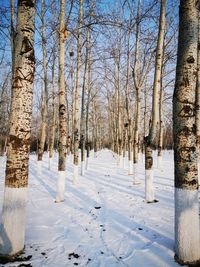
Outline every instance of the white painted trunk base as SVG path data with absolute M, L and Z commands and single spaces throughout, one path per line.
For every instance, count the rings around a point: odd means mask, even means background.
M 140 152 L 139 151 L 138 157 L 140 162 L 142 162 L 143 158 L 143 154 Z
M 81 176 L 84 176 L 85 172 L 85 161 L 81 161 Z
M 57 188 L 57 195 L 55 201 L 55 202 L 59 202 L 64 201 L 65 187 L 65 180 L 66 172 L 64 171 L 58 171 L 58 175 Z
M 90 152 L 90 155 L 93 159 L 94 155 L 94 151 L 93 148 Z
M 3 168 L 4 168 L 5 164 L 5 157 L 1 156 L 0 159 L 0 167 Z
M 71 160 L 71 153 L 69 154 L 67 154 L 66 157 L 67 162 L 69 162 L 70 164 Z
M 133 165 L 133 183 L 134 185 L 139 184 L 140 184 L 140 179 L 138 177 L 138 165 L 139 164 L 135 163 Z
M 129 166 L 128 171 L 128 175 L 133 175 L 133 164 L 132 160 L 129 160 Z
M 94 152 L 94 158 L 97 158 L 97 152 Z
M 116 154 L 112 151 L 113 158 L 116 159 L 117 159 L 117 158 Z
M 14 255 L 18 253 L 24 249 L 25 226 L 26 216 L 27 193 L 28 189 L 27 188 L 13 188 L 5 187 L 4 196 L 3 208 L 2 215 L 2 223 L 0 226 L 0 255 Z
M 157 159 L 157 169 L 162 169 L 162 156 L 158 156 Z
M 117 155 L 117 164 L 119 167 L 120 163 L 120 157 L 118 153 Z
M 71 154 L 70 157 L 70 162 L 73 163 L 74 159 L 74 154 Z
M 123 169 L 127 168 L 126 167 L 126 157 L 123 157 Z
M 77 184 L 78 182 L 78 165 L 73 165 L 73 184 Z
M 40 177 L 42 173 L 42 161 L 40 160 L 41 161 L 37 161 L 37 173 Z
M 152 169 L 150 170 L 145 170 L 145 198 L 147 202 L 154 202 L 155 198 L 154 193 L 153 178 L 153 171 Z
M 120 155 L 119 158 L 119 166 L 122 170 L 123 166 L 123 155 Z
M 49 170 L 51 170 L 52 162 L 52 158 L 49 158 Z
M 198 190 L 190 190 L 175 188 L 175 252 L 179 259 L 185 263 L 190 263 L 195 262 L 200 260 L 200 234 L 199 213 Z
M 142 163 L 145 163 L 145 154 L 142 154 Z
M 85 170 L 88 170 L 89 162 L 89 158 L 87 156 L 86 159 Z

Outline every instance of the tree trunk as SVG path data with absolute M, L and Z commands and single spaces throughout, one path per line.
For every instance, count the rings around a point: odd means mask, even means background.
M 67 134 L 66 151 L 66 154 L 69 159 L 71 146 L 70 130 L 70 116 L 69 103 L 67 91 L 67 83 L 65 83 L 66 85 L 66 109 L 67 115 L 66 113 L 67 125 L 67 130 L 66 134 Z
M 64 201 L 65 183 L 66 160 L 66 155 L 67 129 L 66 108 L 65 86 L 64 68 L 65 48 L 64 50 L 65 38 L 65 0 L 60 0 L 60 17 L 59 38 L 59 148 L 58 146 L 59 152 L 58 171 L 59 173 L 57 185 L 57 191 L 56 202 Z
M 87 171 L 89 163 L 90 152 L 91 146 L 89 138 L 89 112 L 90 96 L 91 88 L 89 74 L 90 76 L 90 72 L 88 72 L 88 96 L 86 108 L 86 148 L 87 152 L 86 161 L 86 168 L 85 168 Z
M 20 0 L 18 3 L 17 24 L 15 41 L 14 62 L 14 68 L 12 84 L 12 98 L 8 147 L 5 184 L 2 218 L 2 223 L 0 229 L 0 256 L 11 256 L 18 253 L 24 249 L 25 221 L 26 206 L 27 200 L 28 172 L 28 168 L 30 144 L 31 118 L 32 114 L 33 85 L 34 73 L 34 38 L 35 4 L 35 0 L 25 1 Z
M 198 185 L 200 185 L 200 12 L 197 14 L 199 15 L 198 20 L 198 47 L 197 70 L 197 76 L 196 93 L 196 127 L 197 145 L 197 157 L 198 175 Z
M 145 139 L 146 135 L 147 121 L 147 91 L 146 84 L 145 82 L 144 93 L 144 121 L 143 128 L 144 126 L 143 133 L 143 150 L 145 154 Z
M 90 153 L 91 145 L 89 139 L 89 111 L 91 95 L 91 65 L 90 52 L 90 48 L 91 36 L 89 39 L 89 48 L 88 65 L 88 87 L 87 96 L 86 113 L 86 147 L 87 151 L 86 164 L 86 170 L 88 169 Z
M 86 49 L 85 64 L 83 81 L 82 94 L 82 99 L 81 114 L 80 131 L 81 139 L 80 137 L 81 145 L 81 173 L 82 177 L 84 175 L 85 167 L 85 144 L 86 124 L 85 104 L 85 100 L 86 84 L 86 78 L 88 71 L 87 72 L 88 66 L 88 60 L 89 46 L 90 30 L 88 27 L 87 32 Z
M 79 137 L 78 128 L 79 108 L 79 87 L 80 79 L 81 59 L 81 32 L 83 16 L 83 0 L 80 0 L 79 7 L 79 14 L 78 31 L 77 50 L 77 74 L 76 79 L 75 98 L 75 104 L 74 123 L 74 168 L 73 179 L 73 183 L 77 183 L 78 179 L 78 170 L 79 154 L 78 156 L 79 148 Z
M 131 124 L 130 109 L 130 105 L 129 88 L 130 70 L 130 44 L 131 30 L 129 30 L 128 35 L 128 40 L 127 57 L 127 69 L 126 86 L 126 100 L 127 124 L 128 122 L 127 129 L 127 135 L 128 153 L 128 175 L 132 175 L 133 174 L 133 170 L 132 153 L 132 144 L 131 136 L 132 138 L 131 128 Z M 130 25 L 132 21 L 130 17 Z
M 175 86 L 173 98 L 173 125 L 174 147 L 175 175 L 175 257 L 178 262 L 182 264 L 200 263 L 200 239 L 199 216 L 198 189 L 197 160 L 196 135 L 195 116 L 195 92 L 197 72 L 197 55 L 198 33 L 198 12 L 195 0 L 180 0 L 180 12 L 178 48 Z
M 122 113 L 121 106 L 121 85 L 120 78 L 121 80 L 120 73 L 120 65 L 121 51 L 119 47 L 119 52 L 117 64 L 117 87 L 118 107 L 118 140 L 119 158 L 119 167 L 122 168 L 123 166 L 123 157 L 122 150 L 123 152 L 122 132 L 122 116 L 121 111 Z
M 134 154 L 133 158 L 134 168 L 134 173 L 133 184 L 136 184 L 137 182 L 137 169 L 138 161 L 139 141 L 139 136 L 140 120 L 141 100 L 140 94 L 141 92 L 141 87 L 138 76 L 138 66 L 139 42 L 140 22 L 140 0 L 138 2 L 137 16 L 136 21 L 136 42 L 135 55 L 135 59 L 133 73 L 134 82 L 136 93 L 136 107 L 135 118 L 134 137 Z
M 163 38 L 163 47 L 162 64 L 161 71 L 160 86 L 159 103 L 159 132 L 158 147 L 157 164 L 157 168 L 160 169 L 162 168 L 162 158 L 163 142 L 163 138 L 164 126 L 163 121 L 164 117 L 163 110 L 163 98 L 164 94 L 163 81 L 164 68 L 165 52 L 165 38 Z
M 46 53 L 47 55 L 46 48 L 46 42 L 45 29 L 45 25 L 44 16 L 45 12 L 44 7 L 45 9 L 45 4 L 44 0 L 42 0 L 42 12 L 41 16 L 42 24 L 42 45 L 43 63 L 43 70 L 44 88 L 43 97 L 42 116 L 42 121 L 41 125 L 40 134 L 38 142 L 38 156 L 39 166 L 37 167 L 41 168 L 41 163 L 43 155 L 45 142 L 46 136 L 46 129 L 47 123 L 46 123 L 48 99 L 48 95 L 47 78 L 47 64 Z
M 14 57 L 15 43 L 14 45 L 15 37 L 15 22 L 14 24 L 15 19 L 15 15 L 14 0 L 10 0 L 10 4 L 11 16 L 11 24 L 10 39 L 11 44 L 12 58 L 12 76 L 14 72 Z
M 126 164 L 126 147 L 127 137 L 126 139 L 127 134 L 127 130 L 125 126 L 124 125 L 123 130 L 123 167 L 125 170 Z M 125 125 L 125 123 L 123 124 Z
M 71 120 L 72 124 L 71 122 L 71 153 L 73 156 L 74 152 L 74 118 L 75 108 L 74 97 L 75 99 L 74 92 L 74 77 L 73 64 L 71 63 L 70 69 L 71 68 L 70 72 L 71 86 L 72 103 L 71 106 L 72 104 Z M 74 53 L 72 51 L 71 56 L 71 58 Z
M 160 16 L 159 25 L 159 29 L 157 45 L 156 54 L 155 70 L 153 87 L 152 110 L 152 120 L 150 128 L 148 137 L 146 138 L 145 147 L 146 145 L 145 152 L 145 196 L 147 203 L 155 202 L 154 192 L 153 179 L 153 157 L 152 152 L 153 146 L 157 145 L 156 144 L 156 140 L 158 127 L 159 115 L 159 93 L 161 77 L 162 61 L 163 49 L 163 45 L 165 26 L 165 18 L 166 0 L 161 0 Z
M 54 144 L 55 140 L 55 136 L 56 120 L 56 86 L 55 71 L 56 53 L 56 23 L 55 25 L 56 17 L 56 10 L 55 6 L 56 2 L 54 0 L 53 5 L 53 11 L 54 23 L 53 28 L 54 32 L 53 37 L 54 42 L 53 46 L 52 59 L 53 57 L 52 64 L 52 84 L 53 90 L 52 109 L 52 118 L 51 131 L 49 141 L 49 170 L 51 167 L 51 163 L 53 155 Z
M 162 158 L 163 142 L 163 133 L 164 129 L 163 118 L 163 96 L 164 92 L 162 81 L 162 73 L 161 76 L 161 82 L 160 93 L 159 110 L 159 132 L 158 149 L 157 163 L 157 167 L 158 169 L 162 168 Z

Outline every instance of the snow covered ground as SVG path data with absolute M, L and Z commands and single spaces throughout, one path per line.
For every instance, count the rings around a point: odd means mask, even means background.
M 18 262 L 4 264 L 0 267 L 7 266 L 12 267 L 16 266 L 51 267 L 83 266 L 98 267 L 172 267 L 179 266 L 174 260 L 174 235 L 173 158 L 172 152 L 165 152 L 163 160 L 163 170 L 154 169 L 155 179 L 156 198 L 160 201 L 151 205 L 144 202 L 144 165 L 141 159 L 138 170 L 141 183 L 133 186 L 132 177 L 127 175 L 128 169 L 120 170 L 112 153 L 106 149 L 98 153 L 98 157 L 90 159 L 89 168 L 84 177 L 79 175 L 79 181 L 77 185 L 72 185 L 72 176 L 73 172 L 71 158 L 67 160 L 65 201 L 61 203 L 55 203 L 57 175 L 57 155 L 54 155 L 51 171 L 48 167 L 48 156 L 44 155 L 42 174 L 38 175 L 36 156 L 31 154 L 30 166 L 29 199 L 27 213 L 26 244 L 24 258 L 28 260 L 22 263 Z M 4 179 L 0 179 L 0 205 L 2 206 Z M 5 176 L 4 171 L 1 167 L 1 177 Z

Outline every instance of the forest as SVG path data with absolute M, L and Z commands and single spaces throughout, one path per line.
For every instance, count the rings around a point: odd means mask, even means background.
M 103 267 L 159 267 L 200 266 L 200 208 L 199 204 L 200 164 L 200 2 L 195 0 L 9 0 L 0 0 L 0 183 L 0 266 L 11 267 L 55 267 L 80 266 Z

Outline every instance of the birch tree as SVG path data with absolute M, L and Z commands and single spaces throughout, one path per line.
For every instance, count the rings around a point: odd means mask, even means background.
M 88 62 L 89 44 L 90 33 L 90 29 L 89 26 L 87 30 L 86 47 L 86 51 L 85 62 L 84 73 L 82 91 L 82 99 L 81 112 L 80 131 L 81 139 L 80 137 L 81 145 L 81 175 L 84 175 L 85 167 L 85 142 L 86 126 L 85 101 L 86 88 L 86 84 L 88 77 L 87 78 L 88 70 Z
M 56 41 L 57 37 L 56 24 L 56 1 L 54 1 L 53 4 L 53 16 L 54 20 L 53 27 L 53 42 L 52 61 L 52 90 L 53 88 L 52 97 L 52 118 L 51 131 L 49 141 L 49 170 L 51 167 L 51 163 L 53 155 L 54 144 L 55 138 L 56 118 L 56 84 L 55 73 L 56 55 Z
M 141 104 L 141 85 L 138 76 L 138 70 L 139 42 L 140 21 L 140 4 L 141 6 L 140 0 L 138 2 L 137 16 L 136 21 L 136 35 L 135 54 L 135 59 L 134 63 L 133 74 L 134 84 L 136 92 L 136 109 L 135 116 L 134 135 L 134 156 L 133 160 L 134 164 L 134 168 L 133 175 L 134 173 L 133 183 L 136 184 L 137 168 L 138 161 L 139 141 L 140 118 Z
M 80 79 L 81 59 L 81 30 L 83 18 L 83 0 L 80 0 L 79 3 L 79 17 L 78 26 L 77 53 L 77 67 L 76 72 L 77 70 L 76 79 L 75 98 L 74 118 L 74 168 L 73 179 L 73 183 L 76 183 L 78 180 L 78 165 L 79 157 L 78 153 L 79 145 L 78 123 L 79 115 L 79 87 Z
M 30 142 L 31 119 L 32 113 L 33 86 L 34 72 L 34 48 L 35 0 L 24 1 L 20 0 L 18 2 L 17 22 L 16 33 L 14 42 L 15 46 L 14 53 L 14 62 L 12 82 L 12 97 L 10 123 L 9 132 L 8 151 L 7 155 L 6 172 L 4 195 L 2 217 L 2 223 L 0 227 L 0 255 L 5 256 L 12 256 L 21 252 L 24 248 L 25 224 L 25 220 L 27 197 L 28 175 L 28 169 Z
M 121 40 L 118 40 L 118 46 L 116 58 L 117 70 L 117 101 L 118 119 L 118 146 L 119 152 L 118 150 L 119 161 L 119 165 L 121 169 L 123 166 L 123 156 L 122 152 L 123 152 L 122 132 L 123 128 L 122 127 L 122 107 L 121 90 L 121 74 L 120 76 L 121 68 L 120 64 L 121 62 Z
M 163 82 L 163 75 L 164 65 L 163 67 L 164 59 L 164 50 L 166 49 L 163 49 L 162 64 L 160 85 L 159 102 L 159 129 L 158 146 L 158 150 L 157 163 L 157 167 L 159 170 L 162 166 L 162 158 L 163 140 L 163 134 L 164 128 L 163 121 L 164 117 L 163 110 L 163 97 L 164 93 Z M 163 46 L 164 48 L 164 44 L 163 42 Z
M 162 62 L 163 48 L 163 43 L 165 27 L 165 18 L 166 0 L 161 0 L 160 14 L 159 25 L 159 29 L 158 36 L 156 53 L 155 68 L 153 88 L 152 107 L 152 116 L 151 123 L 149 131 L 149 134 L 145 142 L 145 196 L 147 203 L 155 202 L 154 190 L 153 181 L 153 161 L 152 150 L 156 143 L 156 139 L 158 127 L 159 115 L 159 93 L 161 77 Z
M 58 146 L 59 151 L 58 170 L 58 174 L 57 191 L 56 202 L 59 202 L 64 200 L 65 185 L 66 157 L 67 133 L 67 117 L 66 119 L 67 113 L 66 101 L 65 92 L 65 81 L 64 70 L 65 66 L 64 65 L 65 53 L 64 46 L 66 37 L 65 16 L 65 0 L 60 0 L 60 16 L 59 37 L 59 148 Z
M 73 51 L 69 53 L 70 59 L 70 79 L 71 83 L 70 81 L 71 87 L 71 97 L 72 101 L 71 108 L 72 109 L 71 114 L 71 153 L 73 157 L 74 151 L 74 111 L 75 107 L 74 98 L 75 98 L 74 93 L 74 76 L 73 59 L 74 53 Z
M 133 174 L 133 170 L 132 155 L 132 123 L 130 113 L 130 98 L 129 96 L 130 92 L 129 88 L 130 70 L 130 46 L 131 30 L 132 18 L 132 14 L 131 12 L 130 19 L 130 28 L 128 32 L 128 36 L 127 53 L 127 67 L 126 76 L 127 74 L 126 81 L 126 87 L 125 91 L 126 99 L 126 113 L 128 124 L 127 134 L 128 150 L 128 174 L 131 175 Z
M 198 183 L 200 186 L 200 46 L 198 46 L 198 51 L 197 64 L 197 76 L 196 93 L 196 131 L 197 141 L 196 139 L 197 145 L 197 154 L 198 178 Z M 198 44 L 200 44 L 200 13 L 197 14 L 199 14 L 198 21 Z
M 40 134 L 38 142 L 38 169 L 39 173 L 41 170 L 41 166 L 44 148 L 46 137 L 46 133 L 47 121 L 46 123 L 47 117 L 47 113 L 48 97 L 48 93 L 47 74 L 47 58 L 46 43 L 46 39 L 45 28 L 46 30 L 45 23 L 45 0 L 42 0 L 41 5 L 42 3 L 41 11 L 42 31 L 42 46 L 43 66 L 43 75 L 44 89 L 42 95 L 42 110 L 41 123 Z
M 88 169 L 90 153 L 91 146 L 89 138 L 89 111 L 91 99 L 91 93 L 92 89 L 91 80 L 92 65 L 91 54 L 91 38 L 90 29 L 89 31 L 88 48 L 88 81 L 87 85 L 88 85 L 87 95 L 86 112 L 86 146 L 87 150 L 86 165 L 86 170 Z
M 200 240 L 198 190 L 197 159 L 196 137 L 195 116 L 195 95 L 197 71 L 197 58 L 198 36 L 198 11 L 196 6 L 197 2 L 194 0 L 180 0 L 180 9 L 178 49 L 175 86 L 173 98 L 173 125 L 174 147 L 175 177 L 175 257 L 178 262 L 182 264 L 190 264 L 200 262 Z

